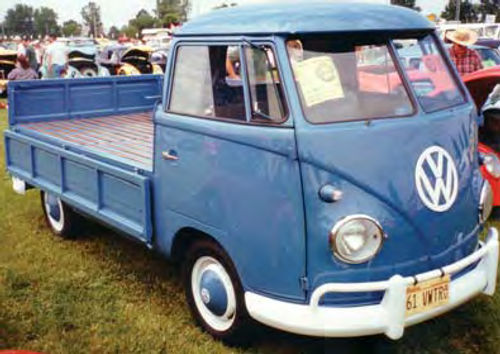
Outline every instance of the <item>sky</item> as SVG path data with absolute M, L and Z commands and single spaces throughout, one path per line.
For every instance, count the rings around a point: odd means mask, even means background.
M 428 15 L 426 14 L 434 13 L 438 15 L 440 14 L 448 2 L 448 0 L 417 0 L 417 6 L 421 7 L 423 14 Z M 216 5 L 225 1 L 223 0 L 193 0 L 193 6 L 196 10 L 197 7 L 202 12 L 207 9 L 213 8 L 215 4 Z M 236 2 L 240 3 L 265 2 L 269 2 L 269 0 L 227 0 L 228 3 Z M 362 0 L 360 1 L 383 3 L 390 3 L 390 0 Z M 286 2 L 290 0 L 271 0 L 277 2 Z M 350 0 L 343 0 L 344 2 Z
M 113 25 L 121 26 L 128 23 L 128 20 L 136 15 L 143 8 L 150 12 L 155 8 L 156 0 L 92 0 L 100 6 L 101 10 L 101 17 L 105 28 L 109 28 Z M 80 11 L 90 0 L 0 0 L 0 20 L 6 15 L 8 9 L 13 7 L 19 3 L 25 4 L 35 8 L 44 6 L 53 8 L 59 16 L 58 21 L 61 23 L 70 19 L 82 22 Z
M 113 25 L 120 27 L 128 22 L 129 19 L 135 16 L 137 12 L 144 8 L 150 12 L 155 8 L 156 0 L 94 0 L 101 8 L 102 20 L 106 29 Z M 4 17 L 8 9 L 19 3 L 27 4 L 33 7 L 47 6 L 55 9 L 59 16 L 59 23 L 72 19 L 81 22 L 80 10 L 90 0 L 0 0 L 0 21 Z M 439 14 L 449 0 L 417 0 L 417 5 L 422 8 L 424 14 L 434 13 Z M 223 0 L 193 0 L 193 8 L 203 11 L 223 2 Z M 239 2 L 244 3 L 268 1 L 270 0 L 230 0 L 227 2 Z M 386 0 L 365 0 L 370 1 L 383 2 Z M 273 0 L 276 1 L 285 2 L 288 0 Z

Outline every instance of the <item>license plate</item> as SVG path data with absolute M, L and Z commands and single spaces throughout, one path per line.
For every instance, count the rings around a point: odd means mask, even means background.
M 406 317 L 419 313 L 425 312 L 434 308 L 445 305 L 449 302 L 449 290 L 450 276 L 448 275 L 443 277 L 431 279 L 408 287 L 406 293 Z

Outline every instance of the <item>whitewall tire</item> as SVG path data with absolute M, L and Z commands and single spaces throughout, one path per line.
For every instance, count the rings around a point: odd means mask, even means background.
M 246 310 L 243 290 L 234 266 L 228 255 L 214 242 L 207 240 L 200 240 L 192 244 L 188 251 L 183 263 L 183 277 L 187 301 L 193 315 L 200 327 L 217 339 L 221 340 L 230 345 L 246 345 L 250 340 L 248 336 L 249 328 L 253 324 Z
M 41 192 L 41 202 L 44 215 L 47 224 L 53 233 L 64 238 L 74 238 L 76 234 L 80 220 L 80 216 L 77 214 L 70 208 L 58 197 L 52 194 L 42 191 Z

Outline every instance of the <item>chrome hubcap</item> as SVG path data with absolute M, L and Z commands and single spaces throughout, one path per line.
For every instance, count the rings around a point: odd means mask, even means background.
M 191 283 L 192 293 L 197 309 L 204 320 L 209 326 L 218 331 L 224 331 L 230 328 L 235 319 L 236 309 L 236 300 L 235 291 L 229 275 L 220 262 L 213 257 L 205 256 L 199 258 L 193 266 L 191 277 Z
M 44 193 L 44 205 L 48 220 L 50 224 L 56 232 L 61 232 L 64 226 L 64 215 L 62 205 L 62 203 L 60 199 L 48 193 Z

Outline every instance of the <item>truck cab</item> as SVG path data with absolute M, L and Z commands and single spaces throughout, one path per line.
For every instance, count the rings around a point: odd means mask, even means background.
M 61 148 L 52 150 L 47 135 L 64 140 L 67 123 L 60 123 L 61 115 L 32 112 L 18 104 L 35 96 L 28 84 L 10 86 L 10 128 L 6 135 L 7 164 L 19 192 L 31 186 L 42 188 L 42 204 L 52 230 L 61 234 L 70 211 L 83 212 L 109 224 L 182 263 L 186 297 L 197 323 L 214 337 L 230 342 L 241 339 L 252 320 L 286 331 L 313 336 L 342 337 L 384 333 L 393 340 L 402 337 L 405 327 L 438 316 L 481 293 L 493 295 L 496 285 L 499 243 L 496 228 L 488 229 L 485 241 L 478 240 L 492 207 L 491 186 L 481 178 L 477 146 L 478 119 L 476 109 L 430 22 L 412 10 L 390 6 L 317 3 L 288 6 L 276 4 L 247 6 L 218 10 L 187 23 L 174 35 L 161 94 L 156 78 L 105 78 L 75 83 L 64 80 L 62 111 L 76 105 L 68 135 L 81 128 L 82 135 L 94 121 L 93 138 L 107 120 L 95 116 L 150 110 L 151 123 L 148 127 L 129 125 L 140 137 L 148 134 L 149 144 L 137 165 L 139 148 L 100 144 L 84 149 L 80 143 L 66 139 Z M 36 172 L 43 167 L 32 160 L 38 156 L 50 161 L 52 154 L 56 161 L 86 157 L 79 172 L 68 162 L 56 179 L 46 183 L 47 177 Z M 93 177 L 93 164 L 97 165 L 97 182 L 88 190 L 78 192 L 74 182 Z M 95 110 L 81 109 L 83 97 L 90 95 L 92 82 Z M 104 85 L 116 97 L 110 101 L 94 93 Z M 132 117 L 112 117 L 122 130 Z M 407 51 L 419 60 L 419 66 L 404 58 Z M 86 203 L 91 193 L 97 204 Z M 26 143 L 25 153 L 14 152 Z M 35 136 L 45 144 L 30 140 Z M 77 157 L 67 152 L 78 151 Z

